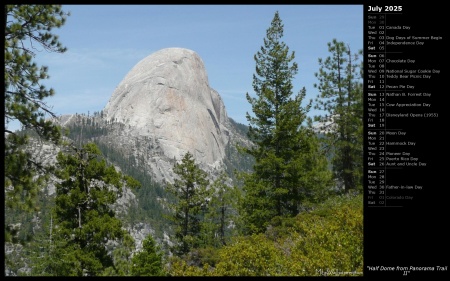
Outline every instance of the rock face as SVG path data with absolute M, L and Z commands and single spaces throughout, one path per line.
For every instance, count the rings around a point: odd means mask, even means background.
M 103 112 L 108 121 L 122 123 L 131 128 L 136 137 L 146 137 L 153 147 L 157 147 L 161 153 L 158 159 L 151 160 L 153 171 L 172 169 L 172 164 L 166 160 L 179 160 L 188 151 L 193 154 L 196 161 L 206 170 L 217 169 L 222 165 L 226 146 L 230 140 L 230 123 L 222 100 L 218 93 L 209 86 L 207 74 L 202 60 L 194 51 L 181 48 L 167 48 L 153 53 L 136 64 L 120 83 L 113 93 Z M 161 173 L 156 179 L 165 176 Z

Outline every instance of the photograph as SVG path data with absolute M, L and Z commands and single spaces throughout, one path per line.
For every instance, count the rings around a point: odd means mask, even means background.
M 420 193 L 407 193 L 407 187 L 430 190 L 426 183 L 406 174 L 411 171 L 407 166 L 399 172 L 399 165 L 435 163 L 418 152 L 401 147 L 405 138 L 423 145 L 402 122 L 413 117 L 421 124 L 416 110 L 423 110 L 427 101 L 434 110 L 435 99 L 427 98 L 424 90 L 408 91 L 408 104 L 401 95 L 403 85 L 414 86 L 415 75 L 435 81 L 441 76 L 439 67 L 421 67 L 418 74 L 411 69 L 413 57 L 399 56 L 395 61 L 387 50 L 415 48 L 421 44 L 442 44 L 442 33 L 430 38 L 417 31 L 414 39 L 403 38 L 390 22 L 392 13 L 402 12 L 400 7 L 370 6 L 358 3 L 326 4 L 209 5 L 105 4 L 23 4 L 5 5 L 5 71 L 4 240 L 4 276 L 68 276 L 87 277 L 110 276 L 196 276 L 363 277 L 388 273 L 400 276 L 417 264 L 399 262 L 392 264 L 394 258 L 380 259 L 373 255 L 387 239 L 379 221 L 371 222 L 379 216 L 387 221 L 394 205 L 405 204 L 392 218 L 419 202 Z M 395 173 L 410 182 L 393 181 Z M 448 269 L 443 260 L 438 267 Z

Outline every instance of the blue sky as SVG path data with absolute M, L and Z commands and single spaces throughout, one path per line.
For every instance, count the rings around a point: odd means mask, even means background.
M 198 53 L 205 65 L 210 86 L 219 92 L 223 99 L 229 116 L 238 122 L 246 124 L 245 112 L 251 112 L 251 107 L 245 98 L 246 92 L 253 94 L 252 77 L 255 71 L 254 55 L 260 49 L 276 10 L 284 25 L 284 41 L 291 51 L 295 51 L 295 57 L 299 70 L 294 81 L 294 94 L 305 86 L 308 99 L 316 97 L 318 93 L 313 84 L 317 82 L 314 74 L 319 69 L 318 58 L 326 58 L 329 54 L 327 44 L 334 38 L 349 44 L 354 53 L 363 48 L 363 5 L 63 5 L 63 10 L 71 13 L 65 25 L 53 31 L 68 50 L 64 54 L 52 53 L 37 49 L 35 60 L 38 64 L 48 66 L 50 79 L 44 81 L 45 86 L 55 89 L 56 95 L 44 100 L 57 115 L 99 111 L 104 108 L 116 87 L 131 69 L 142 59 L 163 48 L 178 47 L 190 49 Z

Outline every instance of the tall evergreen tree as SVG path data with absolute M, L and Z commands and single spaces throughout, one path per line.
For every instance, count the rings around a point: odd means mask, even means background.
M 143 242 L 143 249 L 139 252 L 134 255 L 132 259 L 132 276 L 162 276 L 165 274 L 163 262 L 163 254 L 160 248 L 156 243 L 152 236 L 149 234 Z
M 208 198 L 212 192 L 208 188 L 209 183 L 206 172 L 199 168 L 190 152 L 187 152 L 183 157 L 180 163 L 175 163 L 173 171 L 179 177 L 175 179 L 174 184 L 167 183 L 166 190 L 175 197 L 175 202 L 168 207 L 174 212 L 167 217 L 175 224 L 175 236 L 176 240 L 175 253 L 180 256 L 188 253 L 193 248 L 197 247 L 200 241 L 199 236 L 201 229 L 201 218 L 207 207 L 208 203 Z
M 319 63 L 320 67 L 319 72 L 315 74 L 319 81 L 319 83 L 315 85 L 320 92 L 316 99 L 315 109 L 323 110 L 325 115 L 316 116 L 315 120 L 320 122 L 320 130 L 325 133 L 324 142 L 324 146 L 332 159 L 334 175 L 338 186 L 346 191 L 362 189 L 363 161 L 363 98 L 362 75 L 362 62 L 359 62 L 359 56 L 362 52 L 352 54 L 349 46 L 344 43 L 334 39 L 328 45 L 328 49 L 331 55 L 324 59 L 319 58 Z
M 5 114 L 4 118 L 5 124 L 5 203 L 6 207 L 31 211 L 35 209 L 35 197 L 44 177 L 50 172 L 32 159 L 31 154 L 22 149 L 28 142 L 28 134 L 12 132 L 7 126 L 13 121 L 21 124 L 24 129 L 29 129 L 34 132 L 42 139 L 58 143 L 61 138 L 60 128 L 44 118 L 55 115 L 44 101 L 45 98 L 54 95 L 54 89 L 48 89 L 41 84 L 41 80 L 49 78 L 47 66 L 39 67 L 33 60 L 36 48 L 42 48 L 50 52 L 64 53 L 66 49 L 59 41 L 58 36 L 51 33 L 52 29 L 63 27 L 68 14 L 64 13 L 60 5 L 5 5 L 4 23 L 5 31 Z
M 250 125 L 248 135 L 255 145 L 249 149 L 241 149 L 255 158 L 254 173 L 250 175 L 243 175 L 245 197 L 243 201 L 243 209 L 250 232 L 262 231 L 273 216 L 290 216 L 298 214 L 302 198 L 313 196 L 311 187 L 309 183 L 304 185 L 303 177 L 316 178 L 315 182 L 321 182 L 320 186 L 325 186 L 328 180 L 326 176 L 322 178 L 313 175 L 326 175 L 326 169 L 314 141 L 315 137 L 307 123 L 307 114 L 311 107 L 312 101 L 302 108 L 302 102 L 306 94 L 305 87 L 297 95 L 293 95 L 293 86 L 292 81 L 298 70 L 297 64 L 293 61 L 295 57 L 294 52 L 289 53 L 289 47 L 281 40 L 283 36 L 283 24 L 277 11 L 264 38 L 264 44 L 254 57 L 256 64 L 256 72 L 253 76 L 253 87 L 257 97 L 252 97 L 247 93 L 247 100 L 252 106 L 254 117 L 247 113 L 247 119 Z M 312 161 L 311 166 L 307 165 L 305 161 Z M 316 160 L 322 164 L 316 165 Z
M 206 244 L 218 247 L 226 245 L 230 237 L 229 225 L 234 225 L 237 218 L 237 205 L 240 194 L 236 186 L 232 186 L 227 182 L 229 178 L 227 176 L 225 172 L 221 172 L 211 185 L 211 190 L 213 193 L 210 201 L 208 210 L 205 216 L 203 235 L 206 235 Z
M 101 154 L 96 145 L 91 142 L 80 148 L 73 147 L 74 152 L 65 154 L 60 152 L 57 157 L 59 168 L 57 174 L 60 182 L 56 184 L 56 193 L 54 214 L 52 220 L 51 237 L 43 264 L 38 269 L 43 270 L 35 274 L 63 276 L 96 276 L 104 274 L 106 269 L 108 274 L 116 270 L 113 254 L 108 252 L 108 244 L 115 242 L 121 244 L 129 244 L 130 236 L 124 229 L 120 220 L 116 217 L 112 206 L 122 193 L 124 183 L 133 188 L 140 186 L 137 181 L 116 171 L 114 166 L 108 166 L 105 160 L 100 158 Z M 122 252 L 121 256 L 128 256 Z

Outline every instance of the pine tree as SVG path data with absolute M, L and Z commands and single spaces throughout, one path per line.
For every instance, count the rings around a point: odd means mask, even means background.
M 313 160 L 312 166 L 307 166 L 305 161 L 311 160 L 304 156 L 306 154 L 322 163 L 321 156 L 318 152 L 318 146 L 314 145 L 316 136 L 312 133 L 307 121 L 307 116 L 312 104 L 311 100 L 305 107 L 301 107 L 307 91 L 303 88 L 297 95 L 293 95 L 293 86 L 292 81 L 298 70 L 297 64 L 293 61 L 295 57 L 295 52 L 289 53 L 289 47 L 281 40 L 283 36 L 283 25 L 277 11 L 264 38 L 264 44 L 254 57 L 256 64 L 256 72 L 253 76 L 253 87 L 257 97 L 252 97 L 247 93 L 247 100 L 252 106 L 254 117 L 247 113 L 247 119 L 250 125 L 248 135 L 255 145 L 251 149 L 242 148 L 241 150 L 253 156 L 256 162 L 253 168 L 254 173 L 250 175 L 242 175 L 245 195 L 243 202 L 243 213 L 247 220 L 245 224 L 251 232 L 263 231 L 270 219 L 276 216 L 290 216 L 298 214 L 302 198 L 313 196 L 309 183 L 305 183 L 302 177 L 315 177 L 311 174 L 321 174 L 326 175 L 326 167 L 316 166 Z M 316 179 L 321 187 L 329 180 L 325 177 Z
M 180 256 L 188 253 L 193 248 L 199 245 L 199 236 L 201 229 L 201 217 L 207 207 L 208 202 L 207 200 L 211 193 L 208 189 L 209 183 L 206 172 L 199 168 L 190 152 L 187 152 L 183 157 L 180 163 L 175 163 L 174 168 L 174 173 L 180 177 L 175 179 L 174 184 L 167 184 L 166 189 L 169 193 L 173 195 L 175 199 L 174 203 L 170 204 L 170 209 L 174 212 L 167 217 L 175 224 L 175 238 L 177 241 L 175 248 L 175 253 Z
M 205 216 L 203 236 L 205 235 L 206 244 L 216 247 L 220 247 L 226 245 L 230 237 L 230 233 L 229 226 L 235 224 L 235 220 L 237 219 L 237 203 L 240 195 L 237 187 L 231 185 L 227 182 L 229 178 L 227 176 L 225 172 L 221 172 L 217 178 L 216 178 L 211 186 L 211 191 L 214 192 L 211 197 L 208 210 Z
M 315 120 L 321 123 L 320 129 L 325 133 L 324 142 L 324 146 L 332 159 L 333 170 L 337 185 L 346 191 L 362 189 L 363 161 L 363 99 L 362 76 L 362 63 L 358 62 L 359 55 L 361 55 L 362 51 L 357 54 L 352 54 L 349 46 L 334 39 L 328 45 L 328 49 L 331 55 L 325 59 L 319 59 L 320 68 L 318 73 L 316 73 L 319 83 L 315 85 L 320 92 L 316 99 L 315 108 L 324 111 L 325 115 L 316 116 Z
M 42 184 L 44 179 L 51 171 L 47 169 L 34 160 L 29 152 L 25 152 L 23 148 L 28 142 L 29 135 L 24 133 L 19 134 L 8 129 L 8 124 L 14 121 L 20 123 L 24 128 L 36 133 L 41 139 L 59 143 L 61 136 L 59 127 L 45 119 L 45 115 L 55 116 L 51 109 L 43 100 L 47 97 L 54 95 L 54 90 L 45 88 L 40 81 L 49 78 L 47 66 L 38 67 L 33 60 L 35 54 L 33 50 L 42 48 L 50 52 L 64 53 L 66 49 L 59 41 L 58 36 L 51 33 L 52 29 L 62 27 L 68 14 L 63 12 L 60 5 L 5 5 L 5 91 L 5 164 L 5 207 L 30 211 L 34 211 L 37 191 Z
M 160 249 L 151 235 L 149 234 L 143 242 L 143 249 L 139 252 L 134 255 L 132 259 L 132 276 L 164 276 L 165 272 L 163 268 L 163 254 Z
M 133 188 L 140 186 L 137 181 L 116 171 L 113 166 L 108 166 L 105 160 L 100 158 L 101 154 L 96 145 L 92 143 L 88 143 L 81 148 L 72 147 L 74 153 L 59 153 L 57 159 L 59 167 L 57 174 L 60 181 L 56 185 L 56 198 L 51 231 L 52 241 L 48 246 L 46 262 L 38 268 L 46 270 L 35 274 L 63 276 L 96 276 L 105 274 L 105 269 L 111 275 L 111 268 L 116 269 L 113 254 L 108 252 L 108 245 L 115 243 L 123 244 L 133 240 L 122 227 L 121 221 L 115 217 L 115 213 L 111 207 L 122 194 L 122 188 L 124 183 Z M 121 255 L 127 257 L 126 253 Z

